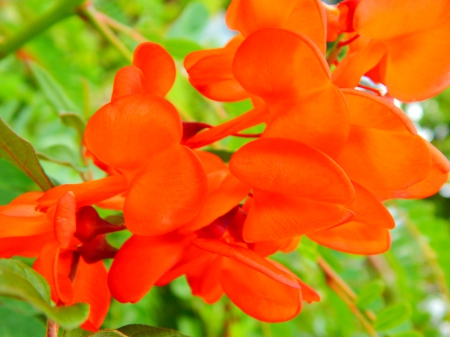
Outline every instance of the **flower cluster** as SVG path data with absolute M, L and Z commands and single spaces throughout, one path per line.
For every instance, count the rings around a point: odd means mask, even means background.
M 291 319 L 301 311 L 303 301 L 319 301 L 319 295 L 292 272 L 267 257 L 279 251 L 288 252 L 296 248 L 302 236 L 333 249 L 354 254 L 378 254 L 388 250 L 394 221 L 382 201 L 394 198 L 422 198 L 435 194 L 447 180 L 450 164 L 440 152 L 420 136 L 406 114 L 393 104 L 393 98 L 408 101 L 428 99 L 450 85 L 450 60 L 447 56 L 450 5 L 448 1 L 346 0 L 335 6 L 326 5 L 317 0 L 232 0 L 226 16 L 228 26 L 239 33 L 223 48 L 195 52 L 187 56 L 184 63 L 191 84 L 206 97 L 223 103 L 251 99 L 253 109 L 223 124 L 212 127 L 202 123 L 182 121 L 176 109 L 165 97 L 175 81 L 176 66 L 169 54 L 159 45 L 149 42 L 139 45 L 134 54 L 133 65 L 120 69 L 115 78 L 111 101 L 96 112 L 88 123 L 84 138 L 87 156 L 105 172 L 106 178 L 78 184 L 60 185 L 44 193 L 30 192 L 0 208 L 0 257 L 19 255 L 38 258 L 33 267 L 49 281 L 53 300 L 58 306 L 84 301 L 91 305 L 90 316 L 82 327 L 93 330 L 98 329 L 108 310 L 110 295 L 122 302 L 137 302 L 155 285 L 164 285 L 185 274 L 193 293 L 208 303 L 214 303 L 225 293 L 242 311 L 262 321 L 277 322 Z M 266 125 L 263 132 L 234 153 L 228 165 L 217 156 L 201 148 L 260 124 Z M 124 225 L 112 224 L 100 218 L 93 206 L 123 210 Z M 117 251 L 106 242 L 105 234 L 127 229 L 133 236 Z M 386 86 L 388 94 L 384 95 L 359 83 L 363 75 Z M 108 273 L 101 259 L 115 258 Z M 326 41 L 336 41 L 327 55 Z

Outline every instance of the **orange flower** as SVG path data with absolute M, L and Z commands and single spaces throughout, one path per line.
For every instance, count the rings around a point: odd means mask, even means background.
M 192 150 L 180 144 L 182 137 L 182 124 L 179 114 L 169 102 L 161 97 L 168 91 L 173 83 L 175 70 L 173 61 L 164 49 L 157 45 L 148 43 L 138 47 L 135 53 L 134 65 L 120 70 L 116 77 L 112 100 L 93 115 L 86 128 L 84 141 L 89 152 L 112 173 L 117 173 L 101 180 L 75 185 L 64 185 L 50 190 L 40 201 L 40 208 L 51 206 L 61 195 L 70 190 L 74 192 L 78 205 L 91 205 L 105 200 L 115 195 L 126 192 L 124 204 L 124 216 L 129 230 L 138 235 L 159 235 L 170 232 L 192 220 L 199 212 L 202 207 L 207 189 L 205 172 L 200 162 Z
M 339 87 L 353 88 L 358 84 L 361 76 L 370 71 L 377 74 L 373 80 L 380 81 L 386 85 L 390 95 L 403 101 L 415 101 L 427 99 L 437 94 L 446 88 L 450 83 L 450 62 L 446 52 L 450 48 L 450 43 L 447 38 L 450 32 L 450 2 L 441 0 L 431 2 L 426 0 L 411 1 L 399 0 L 380 1 L 376 0 L 361 0 L 354 10 L 352 26 L 355 32 L 364 39 L 364 46 L 350 53 L 339 65 L 332 76 L 334 81 Z
M 77 211 L 75 199 L 70 192 L 61 197 L 56 206 L 50 208 L 46 214 L 35 211 L 37 199 L 42 193 L 31 192 L 19 197 L 8 205 L 1 206 L 0 225 L 0 257 L 19 255 L 38 258 L 33 266 L 35 270 L 45 277 L 50 286 L 52 299 L 57 305 L 69 305 L 81 302 L 87 302 L 90 306 L 90 313 L 87 321 L 83 323 L 82 328 L 90 330 L 97 330 L 101 325 L 108 311 L 110 300 L 110 294 L 106 284 L 107 272 L 101 259 L 115 256 L 115 250 L 107 244 L 103 235 L 98 234 L 124 229 L 123 227 L 110 225 L 99 218 L 95 210 L 89 207 L 85 207 Z
M 123 302 L 136 302 L 145 295 L 162 274 L 172 267 L 181 257 L 186 247 L 195 235 L 194 232 L 212 223 L 217 218 L 227 213 L 237 205 L 247 194 L 250 188 L 231 175 L 224 163 L 216 156 L 206 152 L 196 151 L 196 154 L 200 159 L 207 174 L 208 182 L 208 191 L 204 205 L 200 213 L 189 222 L 184 224 L 178 231 L 156 236 L 143 236 L 133 235 L 120 249 L 111 267 L 109 281 L 111 292 L 116 299 Z M 140 271 L 142 265 L 152 265 L 152 269 L 143 275 Z
M 325 39 L 326 29 L 326 22 L 325 13 L 319 0 L 282 0 L 276 3 L 268 0 L 233 0 L 228 8 L 226 20 L 229 27 L 241 33 L 233 39 L 223 48 L 194 52 L 187 56 L 185 60 L 185 67 L 189 74 L 191 84 L 204 95 L 209 98 L 220 101 L 231 101 L 242 100 L 250 96 L 234 77 L 232 71 L 232 65 L 235 52 L 246 37 L 261 29 L 268 28 L 278 28 L 305 35 L 314 42 L 323 55 L 326 49 Z
M 120 250 L 112 266 L 109 277 L 109 285 L 114 297 L 123 302 L 137 302 L 154 285 L 163 285 L 186 273 L 194 294 L 200 296 L 208 303 L 214 303 L 225 292 L 236 305 L 248 314 L 260 320 L 271 322 L 285 321 L 298 314 L 302 306 L 302 299 L 311 302 L 320 299 L 317 294 L 294 275 L 283 267 L 262 257 L 247 247 L 236 234 L 240 226 L 237 208 L 215 220 L 212 224 L 192 234 L 184 236 L 174 233 L 158 237 L 143 237 L 133 236 Z M 140 269 L 143 264 L 152 267 L 143 274 Z

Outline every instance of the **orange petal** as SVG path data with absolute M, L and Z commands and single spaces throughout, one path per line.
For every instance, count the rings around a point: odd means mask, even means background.
M 360 117 L 354 120 L 356 124 L 351 126 L 350 133 L 347 144 L 336 160 L 352 180 L 366 188 L 372 193 L 381 197 L 388 191 L 403 189 L 425 178 L 431 169 L 431 160 L 429 151 L 425 142 L 420 136 L 412 134 L 411 129 L 405 121 L 404 113 L 385 101 L 366 94 L 345 91 L 345 95 L 349 106 L 351 123 L 357 113 L 366 115 L 366 121 Z
M 124 67 L 117 72 L 114 82 L 114 86 L 111 101 L 114 101 L 122 97 L 133 94 L 149 94 L 164 97 L 171 88 L 175 80 L 176 70 L 174 62 L 170 55 L 160 45 L 149 42 L 139 44 L 134 53 L 133 66 Z
M 195 268 L 189 270 L 186 275 L 189 284 L 192 290 L 193 295 L 201 297 L 207 304 L 212 304 L 218 301 L 223 294 L 223 292 L 220 281 L 222 262 L 222 256 L 214 256 Z
M 304 34 L 316 44 L 323 53 L 326 49 L 325 43 L 326 27 L 326 17 L 320 1 L 316 0 L 282 0 L 275 2 L 268 0 L 233 0 L 228 9 L 226 18 L 228 26 L 233 29 L 240 31 L 243 35 L 247 36 L 256 31 L 266 28 L 278 28 L 290 31 L 297 34 Z
M 335 226 L 347 221 L 353 216 L 352 212 L 342 205 L 320 202 L 308 199 L 301 198 L 297 198 L 291 195 L 284 195 L 271 193 L 260 191 L 254 191 L 254 199 L 252 203 L 244 226 L 243 237 L 246 242 L 255 242 L 273 240 L 277 240 L 295 237 Z
M 214 259 L 217 256 L 196 247 L 191 244 L 188 244 L 182 255 L 180 259 L 171 269 L 158 279 L 155 285 L 160 286 L 166 285 L 175 279 L 181 276 L 199 268 Z
M 335 157 L 342 149 L 346 142 L 350 126 L 347 105 L 343 95 L 336 86 L 329 84 L 320 91 L 310 95 L 304 96 L 302 100 L 291 104 L 276 104 L 272 105 L 270 111 L 271 115 L 271 119 L 267 121 L 267 126 L 263 133 L 263 137 L 291 139 L 313 147 L 323 152 L 331 157 Z
M 230 171 L 243 182 L 258 190 L 285 194 L 303 198 L 308 198 L 324 202 L 339 203 L 344 205 L 350 203 L 353 198 L 353 187 L 345 172 L 329 157 L 313 148 L 298 142 L 286 139 L 264 138 L 247 144 L 234 154 L 230 162 Z
M 31 236 L 23 237 L 14 237 L 0 238 L 0 258 L 10 258 L 16 255 L 26 257 L 32 257 L 34 258 L 38 256 L 43 246 L 48 242 L 54 240 L 54 236 L 53 231 L 45 233 Z
M 27 204 L 34 205 L 36 204 L 36 200 L 44 194 L 44 192 L 28 192 L 19 196 L 12 201 L 11 201 L 9 205 L 18 205 Z M 3 214 L 2 210 L 4 206 L 0 206 L 0 214 Z
M 293 288 L 282 283 L 278 282 L 254 269 L 231 258 L 223 258 L 222 270 L 220 278 L 223 290 L 234 304 L 247 314 L 259 320 L 269 322 L 279 322 L 286 321 L 296 316 L 300 311 L 302 307 L 301 296 L 300 290 Z M 272 265 L 273 268 L 279 269 Z
M 73 239 L 77 227 L 76 220 L 76 201 L 74 196 L 72 192 L 67 192 L 60 198 L 56 206 L 56 210 L 54 224 L 54 229 L 55 237 L 58 242 L 62 248 L 68 248 L 72 239 Z
M 189 81 L 201 94 L 213 100 L 227 102 L 239 101 L 248 98 L 249 95 L 234 77 L 232 71 L 232 64 L 237 49 L 242 39 L 239 35 L 229 43 L 226 47 L 217 49 L 197 51 L 190 54 L 186 57 L 184 65 L 189 75 Z
M 121 171 L 132 171 L 140 167 L 158 153 L 180 143 L 182 136 L 182 125 L 178 112 L 168 101 L 156 96 L 130 95 L 105 106 L 95 113 L 88 123 L 85 133 L 85 143 L 89 150 L 101 161 L 110 166 Z
M 205 151 L 196 150 L 194 152 L 199 159 L 203 166 L 207 174 L 217 171 L 227 169 L 227 167 L 220 157 L 217 156 L 212 153 Z
M 299 288 L 298 284 L 293 280 L 292 276 L 276 268 L 270 263 L 254 252 L 246 248 L 226 243 L 220 240 L 204 239 L 199 238 L 192 240 L 192 244 L 200 248 L 212 253 L 231 258 L 269 277 L 278 282 L 293 288 Z
M 431 154 L 432 162 L 432 167 L 429 173 L 425 179 L 403 190 L 399 190 L 395 191 L 391 194 L 389 193 L 381 199 L 400 198 L 412 199 L 415 198 L 425 198 L 437 193 L 440 189 L 448 180 L 448 174 L 450 171 L 450 164 L 447 158 L 437 149 L 430 143 L 426 142 Z
M 361 77 L 378 64 L 386 54 L 387 50 L 384 44 L 377 41 L 370 41 L 365 47 L 353 53 L 349 53 L 339 64 L 334 71 L 332 75 L 332 80 L 334 84 L 341 88 L 354 88 L 359 84 Z
M 135 234 L 142 235 L 161 235 L 174 230 L 191 221 L 200 211 L 204 203 L 207 190 L 206 174 L 199 160 L 191 150 L 183 146 L 176 146 L 158 156 L 154 156 L 145 170 L 135 177 L 130 186 L 124 207 L 124 216 L 128 229 Z
M 448 13 L 450 9 L 450 4 L 445 0 L 435 0 L 431 2 L 426 0 L 417 0 L 412 2 L 407 0 L 363 0 L 356 8 L 354 16 L 354 27 L 357 32 L 372 39 L 387 40 L 400 36 L 404 36 L 421 31 L 427 31 L 443 23 L 448 23 Z
M 425 100 L 434 96 L 441 92 L 450 85 L 450 61 L 446 52 L 450 47 L 450 41 L 447 39 L 450 33 L 449 16 L 446 25 L 435 29 L 429 30 L 407 36 L 403 36 L 391 41 L 384 42 L 388 50 L 388 53 L 384 83 L 387 87 L 390 95 L 406 102 Z
M 103 322 L 108 311 L 111 297 L 107 285 L 107 272 L 102 261 L 91 264 L 86 263 L 83 259 L 80 259 L 78 265 L 76 276 L 73 283 L 73 303 L 77 303 L 81 302 L 88 303 L 90 308 L 88 320 L 80 327 L 93 331 L 98 330 Z
M 109 288 L 114 298 L 121 302 L 130 302 L 134 303 L 140 300 L 152 287 L 158 279 L 168 271 L 180 260 L 185 249 L 191 237 L 186 237 L 172 233 L 161 236 L 143 237 L 134 235 L 121 247 L 114 260 L 109 273 L 108 280 Z M 142 268 L 146 268 L 144 273 Z
M 176 74 L 176 69 L 174 61 L 168 52 L 158 44 L 150 42 L 146 42 L 139 45 L 134 52 L 133 65 L 141 70 L 143 74 L 143 85 L 145 94 L 150 94 L 164 97 L 170 90 L 175 80 Z
M 270 241 L 262 241 L 253 243 L 248 246 L 259 255 L 265 257 L 273 254 L 279 251 L 286 252 L 290 252 L 294 250 L 297 246 L 301 238 L 302 237 L 297 237 L 293 238 L 290 238 L 278 240 Z
M 125 177 L 121 175 L 116 175 L 114 176 L 110 176 L 102 179 L 76 184 L 68 184 L 55 187 L 45 193 L 38 201 L 39 203 L 38 208 L 44 210 L 45 210 L 56 204 L 63 195 L 70 191 L 74 193 L 78 208 L 79 207 L 91 205 L 110 198 L 120 193 L 124 192 L 127 188 L 127 183 Z
M 301 291 L 302 299 L 307 302 L 310 303 L 320 301 L 320 295 L 311 287 L 305 283 L 299 278 L 291 271 L 281 264 L 273 260 L 267 260 L 271 263 L 278 268 L 293 276 L 297 281 L 301 287 Z
M 200 213 L 191 221 L 180 229 L 179 233 L 184 234 L 195 231 L 208 225 L 214 221 L 214 220 L 228 212 L 247 196 L 250 188 L 234 177 L 227 168 L 225 176 L 220 177 L 220 182 L 215 190 L 210 191 L 206 197 L 206 201 Z
M 389 249 L 391 241 L 389 230 L 394 228 L 395 224 L 394 220 L 386 208 L 368 191 L 357 184 L 354 184 L 355 190 L 355 201 L 347 207 L 354 212 L 355 216 L 350 222 L 322 231 L 315 232 L 308 234 L 308 237 L 322 245 L 340 251 L 356 254 L 372 255 L 373 254 L 381 254 Z
M 267 102 L 274 102 L 279 103 L 280 100 L 300 100 L 305 96 L 320 91 L 330 83 L 330 75 L 329 68 L 320 50 L 306 37 L 278 29 L 263 29 L 252 34 L 243 42 L 237 51 L 233 64 L 233 73 L 235 77 L 247 91 L 262 98 Z
M 197 134 L 193 137 L 187 140 L 184 144 L 192 148 L 198 148 L 215 142 L 216 141 L 249 128 L 265 122 L 267 118 L 267 110 L 265 105 L 259 105 L 252 110 L 224 123 Z
M 130 95 L 135 94 L 144 94 L 144 88 L 143 84 L 144 80 L 144 76 L 141 70 L 134 66 L 128 66 L 122 68 L 117 72 L 115 76 L 113 90 L 111 98 L 111 102 L 113 102 L 120 98 Z
M 53 232 L 53 225 L 49 222 L 44 214 L 40 213 L 39 216 L 34 217 L 30 217 L 10 216 L 0 214 L 0 238 L 15 237 L 24 237 L 42 234 L 46 233 Z

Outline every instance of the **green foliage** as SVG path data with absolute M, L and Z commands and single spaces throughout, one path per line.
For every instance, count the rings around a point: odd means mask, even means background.
M 377 319 L 375 323 L 375 328 L 380 331 L 390 330 L 396 327 L 405 321 L 410 317 L 412 312 L 409 303 L 399 303 L 386 308 L 379 313 Z
M 25 301 L 33 306 L 37 310 L 43 313 L 50 319 L 56 322 L 63 327 L 70 329 L 78 326 L 86 320 L 89 312 L 89 305 L 82 303 L 78 303 L 71 306 L 59 307 L 52 307 L 50 303 L 50 290 L 49 286 L 43 277 L 31 268 L 18 260 L 8 259 L 0 259 L 0 295 L 19 299 Z
M 380 280 L 376 280 L 376 281 L 371 282 L 364 286 L 358 294 L 357 305 L 362 308 L 366 308 L 367 307 L 380 297 L 381 297 L 383 292 L 385 288 L 384 282 Z

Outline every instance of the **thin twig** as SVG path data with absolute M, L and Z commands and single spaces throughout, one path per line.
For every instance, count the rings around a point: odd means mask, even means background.
M 50 320 L 47 320 L 47 326 L 46 337 L 58 337 L 59 329 L 59 328 L 58 324 Z
M 132 28 L 110 17 L 103 13 L 97 11 L 96 15 L 99 21 L 101 21 L 107 24 L 108 26 L 116 31 L 124 34 L 127 35 L 136 41 L 140 43 L 148 41 L 145 37 Z
M 80 7 L 78 10 L 78 14 L 83 18 L 90 22 L 95 29 L 110 43 L 122 54 L 127 61 L 132 62 L 133 56 L 131 52 L 120 40 L 113 32 L 108 25 L 98 18 L 98 13 L 91 3 L 87 5 Z

